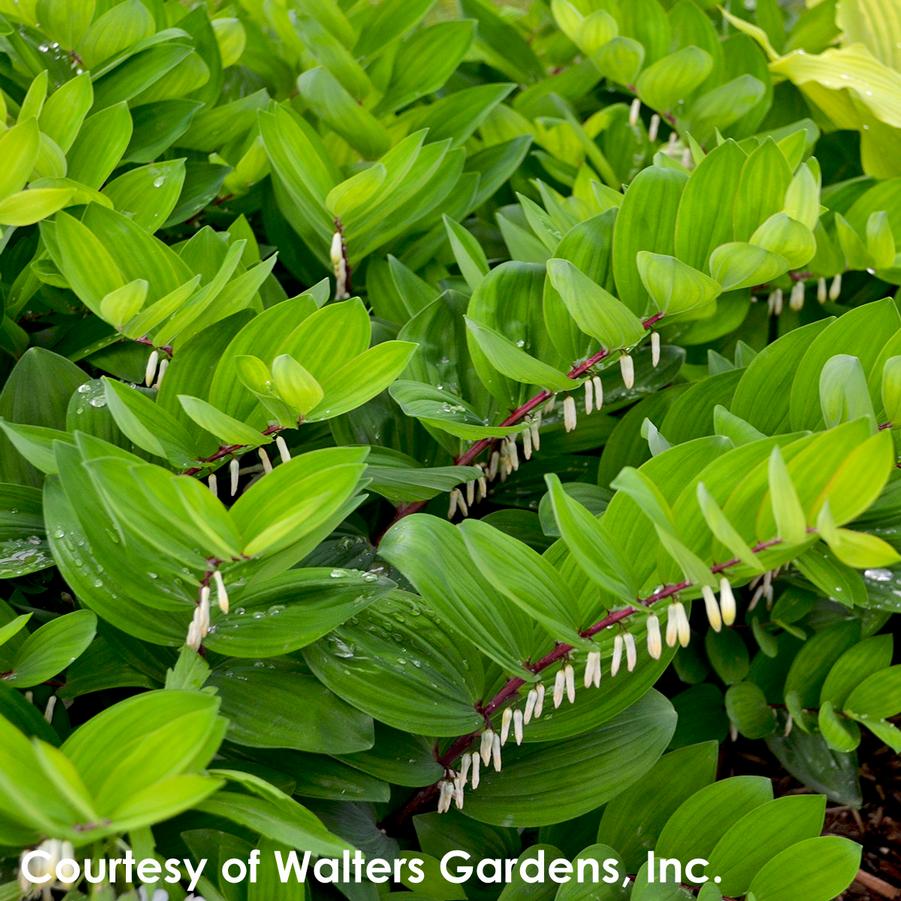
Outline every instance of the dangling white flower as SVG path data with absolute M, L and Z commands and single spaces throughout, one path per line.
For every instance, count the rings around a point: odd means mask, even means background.
M 456 783 L 465 788 L 471 764 L 471 759 L 469 754 L 464 754 L 461 759 L 460 764 L 460 769 L 456 778 Z
M 531 442 L 533 447 L 533 451 L 537 453 L 540 449 L 540 429 L 542 418 L 541 412 L 538 412 L 535 417 L 531 420 L 530 424 Z
M 234 496 L 237 492 L 238 488 L 240 471 L 240 464 L 237 457 L 231 459 L 229 464 L 230 484 L 230 496 Z
M 611 666 L 610 670 L 611 676 L 616 676 L 620 667 L 622 659 L 624 647 L 624 641 L 621 633 L 617 633 L 614 639 L 614 647 L 611 662 Z
M 842 274 L 840 273 L 835 275 L 830 287 L 828 296 L 831 301 L 836 301 L 840 298 L 842 285 Z
M 537 691 L 531 688 L 527 694 L 524 710 L 523 718 L 524 724 L 528 724 L 531 720 L 533 716 L 537 699 Z
M 789 303 L 790 309 L 797 312 L 803 309 L 805 297 L 805 284 L 801 281 L 796 281 L 792 288 Z
M 229 600 L 223 577 L 219 570 L 214 570 L 213 577 L 216 585 L 217 593 L 217 604 L 221 612 L 226 615 L 229 611 Z
M 550 415 L 554 412 L 556 405 L 556 395 L 551 395 L 549 399 L 545 403 L 543 410 L 544 415 Z
M 163 357 L 160 361 L 154 388 L 158 391 L 161 387 L 169 365 L 169 360 L 167 357 Z
M 630 106 L 629 121 L 630 126 L 635 127 L 639 120 L 641 105 L 640 99 L 636 97 L 632 102 Z
M 510 463 L 512 470 L 517 471 L 519 467 L 518 445 L 517 445 L 516 436 L 511 436 L 506 439 Z
M 492 748 L 494 739 L 494 733 L 492 729 L 488 728 L 481 734 L 480 748 L 479 752 L 483 763 L 487 765 L 491 757 Z
M 584 685 L 586 689 L 592 686 L 599 687 L 601 680 L 601 655 L 600 651 L 592 651 L 587 655 L 584 679 Z
M 330 255 L 336 282 L 335 299 L 340 300 L 347 299 L 349 295 L 347 288 L 348 272 L 344 249 L 344 242 L 340 231 L 336 231 L 332 238 L 330 251 Z
M 736 614 L 736 604 L 734 594 L 731 585 L 726 577 L 722 577 L 720 581 L 720 604 L 723 623 L 727 626 L 731 626 L 735 622 Z
M 719 632 L 722 627 L 722 617 L 715 593 L 709 585 L 702 585 L 702 595 L 705 605 L 706 613 L 711 627 L 715 632 Z
M 681 161 L 682 165 L 687 169 L 693 168 L 693 159 L 690 148 L 687 147 L 682 150 Z
M 464 806 L 464 787 L 455 781 L 454 783 L 453 796 L 454 804 L 458 810 L 462 810 Z
M 493 481 L 497 476 L 500 459 L 500 455 L 498 451 L 493 451 L 491 455 L 487 474 L 490 481 Z
M 577 412 L 574 398 L 570 395 L 567 395 L 563 402 L 564 426 L 566 432 L 571 432 L 577 427 Z
M 667 646 L 674 648 L 678 641 L 678 632 L 679 622 L 675 604 L 670 604 L 667 610 L 666 641 Z
M 145 369 L 144 381 L 146 386 L 149 387 L 153 384 L 156 374 L 159 360 L 159 352 L 154 348 L 149 355 Z
M 506 707 L 502 713 L 500 739 L 503 745 L 507 742 L 509 735 L 513 717 L 513 709 L 510 707 Z
M 637 650 L 634 636 L 631 632 L 626 632 L 623 637 L 627 666 L 627 671 L 630 672 L 634 671 L 637 661 Z
M 651 614 L 648 618 L 647 623 L 647 645 L 649 654 L 652 659 L 656 660 L 660 659 L 662 652 L 662 644 L 659 618 L 655 614 Z
M 620 358 L 620 365 L 623 381 L 626 389 L 632 389 L 634 385 L 634 362 L 629 354 L 623 354 Z
M 775 288 L 770 294 L 768 300 L 768 310 L 770 314 L 777 317 L 781 315 L 783 308 L 783 292 L 781 288 Z
M 556 674 L 553 691 L 553 703 L 554 709 L 559 708 L 562 703 L 565 691 L 565 676 L 562 669 L 559 669 Z
M 523 712 L 516 708 L 513 715 L 513 729 L 515 742 L 517 746 L 521 745 L 523 738 Z
M 479 501 L 483 500 L 487 497 L 488 493 L 487 480 L 484 474 L 478 478 L 479 497 Z
M 523 455 L 526 461 L 531 460 L 532 452 L 532 434 L 531 429 L 528 427 L 522 431 L 523 449 Z
M 591 379 L 587 379 L 584 384 L 584 409 L 587 416 L 593 412 L 593 385 Z
M 258 448 L 258 454 L 262 467 L 264 476 L 272 472 L 272 465 L 267 453 L 263 447 Z
M 42 842 L 36 849 L 45 854 L 31 859 L 28 868 L 32 877 L 47 880 L 40 882 L 32 882 L 25 873 L 21 861 L 30 849 L 23 850 L 20 856 L 19 884 L 23 897 L 33 897 L 40 894 L 49 900 L 51 890 L 56 889 L 68 890 L 74 888 L 77 883 L 63 882 L 56 877 L 57 865 L 64 859 L 73 859 L 75 854 L 72 842 L 49 839 Z
M 480 767 L 481 759 L 478 752 L 474 752 L 470 755 L 471 765 L 471 776 L 470 783 L 473 790 L 478 788 L 480 780 Z
M 198 651 L 202 643 L 202 638 L 195 615 L 189 626 L 186 639 L 186 646 L 192 650 Z
M 604 397 L 603 383 L 599 374 L 592 377 L 592 381 L 594 392 L 594 399 L 595 409 L 600 412 L 602 410 Z
M 651 333 L 651 346 L 652 366 L 656 368 L 659 364 L 661 353 L 661 341 L 659 332 L 655 331 Z
M 788 737 L 793 729 L 793 717 L 789 712 L 786 722 L 784 732 L 784 737 Z
M 275 440 L 276 446 L 278 450 L 282 463 L 286 463 L 290 462 L 292 458 L 287 444 L 283 436 L 277 435 Z
M 820 304 L 824 304 L 828 299 L 826 278 L 820 276 L 817 281 L 817 299 Z
M 533 716 L 537 720 L 541 715 L 543 710 L 543 706 L 546 690 L 544 683 L 539 683 L 535 690 L 536 690 L 536 702 Z
M 566 663 L 563 669 L 567 698 L 570 704 L 575 702 L 576 697 L 574 668 L 570 663 Z
M 438 814 L 446 813 L 450 808 L 454 792 L 454 786 L 452 782 L 446 779 L 442 779 L 439 786 Z
M 215 473 L 211 473 L 208 478 L 208 485 L 209 489 L 214 496 L 218 496 L 218 487 L 217 478 Z
M 500 739 L 498 735 L 494 734 L 492 745 L 492 762 L 495 772 L 501 772 L 502 766 L 502 756 Z
M 447 516 L 447 519 L 452 520 L 454 517 L 462 500 L 462 495 L 458 487 L 451 490 L 449 497 L 449 504 Z
M 472 507 L 475 502 L 475 497 L 476 481 L 469 481 L 466 485 L 466 502 L 468 507 Z
M 680 601 L 673 605 L 677 618 L 677 628 L 679 643 L 683 648 L 687 647 L 690 642 L 690 625 L 685 608 Z
M 660 116 L 655 113 L 651 117 L 648 129 L 648 138 L 649 142 L 654 142 L 657 140 L 660 123 Z

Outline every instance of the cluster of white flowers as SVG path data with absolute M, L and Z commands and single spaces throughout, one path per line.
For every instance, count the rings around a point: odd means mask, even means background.
M 768 571 L 757 577 L 750 583 L 753 593 L 749 605 L 749 610 L 754 610 L 761 598 L 765 599 L 766 605 L 768 610 L 772 605 L 773 599 L 773 583 L 775 579 L 779 574 L 780 568 Z
M 75 887 L 75 883 L 62 882 L 57 877 L 57 865 L 63 860 L 74 858 L 74 848 L 71 842 L 49 839 L 37 846 L 39 850 L 47 853 L 32 860 L 29 865 L 30 876 L 42 881 L 32 881 L 26 873 L 24 867 L 20 867 L 19 878 L 19 887 L 24 898 L 41 898 L 45 901 L 50 901 L 53 889 L 69 890 Z M 22 858 L 28 852 L 22 851 Z
M 635 98 L 632 102 L 630 106 L 629 122 L 630 126 L 635 127 L 638 125 L 641 111 L 641 102 L 639 98 Z M 648 128 L 648 141 L 653 142 L 657 140 L 660 123 L 660 116 L 655 113 L 651 117 Z
M 841 292 L 842 277 L 839 272 L 833 279 L 827 290 L 827 280 L 823 277 L 818 277 L 816 295 L 818 303 L 823 304 L 828 300 L 835 301 L 839 299 Z M 799 279 L 793 284 L 789 297 L 788 305 L 791 310 L 797 312 L 802 311 L 806 297 L 806 284 L 803 279 Z M 779 316 L 784 310 L 784 291 L 780 288 L 774 288 L 767 297 L 767 305 L 769 316 Z M 757 298 L 752 296 L 752 302 L 756 302 Z
M 201 584 L 198 601 L 195 607 L 194 615 L 188 629 L 186 640 L 186 646 L 198 652 L 210 629 L 211 588 L 208 580 Z M 217 595 L 216 599 L 219 610 L 224 614 L 229 613 L 229 598 L 223 577 L 219 569 L 214 569 L 211 576 L 216 588 Z
M 144 380 L 146 386 L 154 388 L 158 390 L 161 386 L 166 371 L 169 364 L 169 359 L 166 355 L 161 356 L 160 352 L 156 349 L 153 349 L 150 354 L 145 369 Z

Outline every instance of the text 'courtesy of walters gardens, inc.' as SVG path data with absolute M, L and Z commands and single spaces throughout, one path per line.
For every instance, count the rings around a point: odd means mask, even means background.
M 360 851 L 346 852 L 340 857 L 316 857 L 309 852 L 275 851 L 265 855 L 257 848 L 246 858 L 232 858 L 211 865 L 209 860 L 137 858 L 129 851 L 117 858 L 83 859 L 56 856 L 40 848 L 24 853 L 21 862 L 21 874 L 33 884 L 75 885 L 83 879 L 90 884 L 113 883 L 148 887 L 185 882 L 191 892 L 201 887 L 204 879 L 232 884 L 257 883 L 265 867 L 268 882 L 274 877 L 283 884 L 316 883 L 324 884 L 395 883 L 418 886 L 438 878 L 431 866 L 434 861 L 414 856 L 394 859 L 366 858 Z M 478 858 L 463 850 L 450 850 L 437 862 L 441 880 L 454 884 L 465 884 L 471 880 L 496 886 L 516 882 L 530 885 L 551 884 L 617 885 L 628 886 L 634 883 L 701 886 L 709 882 L 720 883 L 719 876 L 707 872 L 708 860 L 697 858 L 683 861 L 649 854 L 640 875 L 625 873 L 617 858 L 580 858 L 573 861 L 549 856 L 542 848 L 527 858 Z

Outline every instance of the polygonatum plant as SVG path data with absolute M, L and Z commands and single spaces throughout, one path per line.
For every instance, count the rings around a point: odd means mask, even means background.
M 897 792 L 901 674 L 893 639 L 901 594 L 901 256 L 901 14 L 890 0 L 283 0 L 0 0 L 0 898 L 255 901 L 349 898 L 772 901 L 894 896 L 900 847 L 887 799 Z M 568 871 L 613 866 L 617 880 L 539 885 L 522 874 L 549 859 Z M 102 868 L 123 853 L 175 864 L 165 887 Z M 383 863 L 390 877 L 318 879 L 343 854 Z M 510 864 L 502 879 L 482 867 L 455 881 L 443 865 L 449 854 Z M 257 882 L 229 881 L 219 864 L 261 853 Z M 292 852 L 326 867 L 292 881 L 271 864 Z M 663 885 L 648 854 L 697 866 Z M 67 856 L 86 863 L 77 876 L 53 869 Z

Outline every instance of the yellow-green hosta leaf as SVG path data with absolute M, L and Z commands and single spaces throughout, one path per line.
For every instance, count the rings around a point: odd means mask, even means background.
M 75 192 L 69 188 L 32 188 L 11 195 L 0 201 L 0 225 L 23 226 L 34 224 L 60 210 L 70 202 Z
M 100 302 L 100 312 L 102 317 L 119 330 L 141 310 L 145 302 L 149 286 L 147 281 L 143 279 L 136 279 L 105 295 Z
M 722 287 L 723 291 L 731 291 L 766 283 L 783 274 L 790 268 L 788 261 L 782 256 L 752 244 L 743 242 L 732 242 L 719 246 L 711 255 L 709 267 L 712 276 Z
M 786 192 L 784 212 L 793 219 L 799 222 L 811 230 L 815 228 L 819 219 L 820 212 L 819 191 L 819 175 L 815 177 L 810 164 L 804 164 L 798 170 L 794 176 Z
M 224 69 L 237 63 L 244 51 L 246 43 L 246 35 L 244 27 L 238 18 L 230 17 L 224 17 L 211 20 Z
M 334 187 L 326 197 L 325 205 L 329 212 L 340 220 L 346 221 L 347 216 L 367 203 L 381 187 L 385 181 L 388 169 L 381 163 L 375 163 L 352 176 Z
M 689 316 L 693 318 L 701 318 L 712 313 L 715 306 L 715 301 L 721 290 L 719 283 L 703 273 L 672 256 L 640 250 L 636 259 L 641 280 L 659 310 L 664 313 L 666 323 L 678 316 Z
M 755 230 L 750 239 L 750 243 L 785 258 L 790 268 L 797 269 L 810 261 L 816 252 L 816 242 L 813 232 L 800 222 L 792 218 L 782 211 L 771 216 Z
M 896 71 L 901 71 L 901 7 L 893 0 L 842 0 L 837 5 L 835 17 L 836 23 L 841 30 L 844 45 L 863 44 L 883 63 Z
M 889 268 L 893 266 L 896 254 L 896 244 L 888 214 L 885 210 L 871 212 L 867 220 L 866 233 L 866 248 L 878 269 Z
M 632 38 L 621 36 L 617 36 L 599 48 L 592 56 L 592 60 L 603 75 L 620 84 L 632 84 L 640 69 L 644 59 L 645 51 L 643 45 Z
M 305 415 L 315 408 L 323 398 L 323 390 L 318 381 L 298 362 L 289 354 L 282 354 L 275 358 L 272 365 L 272 379 L 276 391 L 283 401 L 298 415 Z
M 768 474 L 770 491 L 770 500 L 777 529 L 780 537 L 789 544 L 802 544 L 806 537 L 806 523 L 805 514 L 796 489 L 778 447 L 774 447 L 769 460 Z
M 640 74 L 636 85 L 639 97 L 652 108 L 661 111 L 669 111 L 673 109 L 699 86 L 703 83 L 713 68 L 713 58 L 704 50 L 695 46 L 688 46 L 659 59 Z
M 881 394 L 884 407 L 888 421 L 894 426 L 901 425 L 901 355 L 896 355 L 886 360 L 882 375 Z

